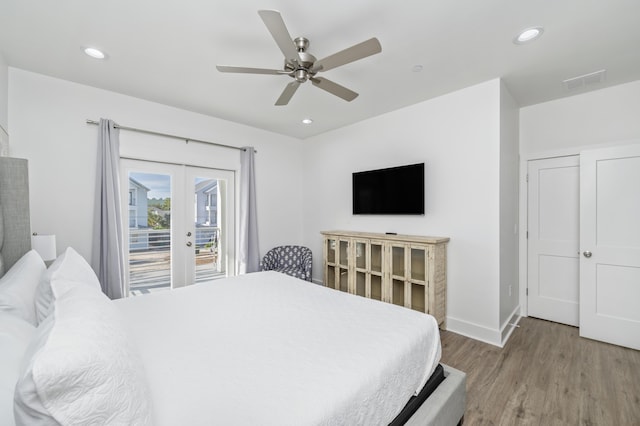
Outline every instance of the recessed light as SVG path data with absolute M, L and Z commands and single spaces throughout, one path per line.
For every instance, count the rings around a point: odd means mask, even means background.
M 543 34 L 544 30 L 542 27 L 531 27 L 521 31 L 518 35 L 513 41 L 516 44 L 523 44 L 531 42 L 538 38 Z
M 84 52 L 89 56 L 93 58 L 99 59 L 103 59 L 105 58 L 105 54 L 101 51 L 95 48 L 88 47 L 84 49 Z
M 412 71 L 415 72 L 421 72 L 423 70 L 423 66 L 419 64 L 412 66 Z
M 303 124 L 307 124 L 308 125 L 313 123 L 313 120 L 309 118 L 304 118 L 302 121 Z

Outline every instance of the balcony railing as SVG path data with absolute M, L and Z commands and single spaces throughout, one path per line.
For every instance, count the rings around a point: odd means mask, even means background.
M 164 230 L 146 229 L 129 229 L 129 286 L 131 295 L 142 294 L 171 287 L 171 233 L 169 229 Z M 194 240 L 196 279 L 196 283 L 221 277 L 225 275 L 224 267 L 218 256 L 218 244 L 220 240 L 220 229 L 216 227 L 197 227 Z

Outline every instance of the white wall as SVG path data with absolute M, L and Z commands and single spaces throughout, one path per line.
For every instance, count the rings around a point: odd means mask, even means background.
M 507 333 L 511 330 L 507 324 L 519 305 L 518 260 L 518 214 L 519 146 L 518 142 L 519 132 L 519 107 L 502 81 L 500 93 L 500 230 L 500 300 L 499 322 L 504 342 Z
M 512 230 L 511 220 L 503 230 L 500 218 L 512 216 L 511 189 L 507 183 L 514 172 L 509 161 L 513 155 L 514 107 L 497 79 L 302 141 L 186 111 L 9 67 L 9 85 L 8 121 L 12 130 L 12 155 L 29 159 L 33 230 L 43 233 L 55 233 L 58 237 L 58 251 L 73 245 L 85 256 L 90 256 L 94 188 L 97 127 L 85 124 L 85 119 L 111 118 L 121 124 L 240 146 L 253 144 L 257 149 L 258 205 L 261 253 L 278 244 L 306 244 L 314 251 L 314 279 L 322 280 L 322 230 L 337 229 L 401 233 L 451 237 L 448 252 L 448 329 L 500 345 L 501 320 L 514 300 L 501 297 L 514 266 L 501 265 L 501 249 L 510 241 L 504 229 Z M 351 172 L 419 162 L 426 162 L 426 216 L 352 216 L 351 211 Z M 122 155 L 230 169 L 238 169 L 239 158 L 236 151 L 151 137 L 124 131 L 120 133 Z
M 278 243 L 302 243 L 302 227 L 300 206 L 302 199 L 300 141 L 238 124 L 178 109 L 9 67 L 9 116 L 12 156 L 29 159 L 30 170 L 30 195 L 32 230 L 57 235 L 58 252 L 71 245 L 90 259 L 96 172 L 97 126 L 85 124 L 86 119 L 110 118 L 123 125 L 239 146 L 251 145 L 257 148 L 256 165 L 260 241 L 261 254 Z M 239 151 L 233 150 L 121 131 L 121 155 L 233 170 L 239 169 Z
M 338 229 L 450 237 L 448 256 L 447 320 L 449 329 L 499 344 L 499 291 L 500 149 L 500 80 L 493 80 L 383 115 L 303 141 L 305 162 L 304 173 L 305 200 L 303 217 L 305 242 L 314 252 L 314 279 L 322 280 L 322 230 Z M 425 161 L 426 165 L 426 214 L 422 216 L 355 216 L 351 215 L 351 176 L 353 172 Z
M 522 108 L 520 112 L 520 156 L 528 156 L 535 153 L 566 151 L 568 153 L 578 153 L 580 149 L 586 146 L 602 144 L 633 139 L 640 137 L 640 81 L 634 82 Z
M 8 66 L 6 61 L 4 57 L 0 51 L 0 126 L 8 132 Z

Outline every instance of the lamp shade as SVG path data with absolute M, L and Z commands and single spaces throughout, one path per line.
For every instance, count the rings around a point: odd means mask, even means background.
M 44 261 L 50 261 L 56 259 L 56 239 L 55 235 L 42 235 L 34 234 L 31 238 L 32 249 L 36 250 L 40 255 Z

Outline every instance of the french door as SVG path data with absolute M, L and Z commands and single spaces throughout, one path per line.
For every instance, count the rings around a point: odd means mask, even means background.
M 129 295 L 136 295 L 183 286 L 235 274 L 234 172 L 228 171 L 181 165 L 126 159 L 121 159 L 121 182 L 124 229 L 127 254 L 126 273 Z

